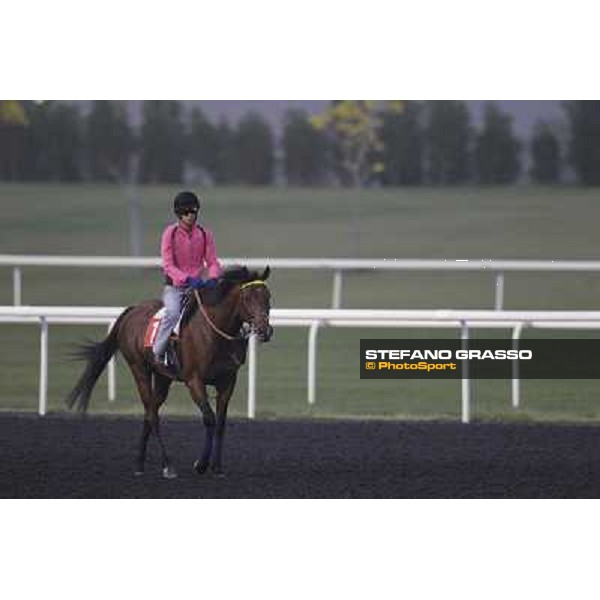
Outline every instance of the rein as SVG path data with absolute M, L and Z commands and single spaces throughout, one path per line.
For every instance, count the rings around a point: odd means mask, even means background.
M 232 341 L 239 338 L 230 335 L 218 328 L 212 321 L 207 313 L 201 300 L 198 291 L 194 288 L 194 293 L 199 307 L 205 319 L 213 331 L 222 337 L 230 341 Z
M 242 339 L 238 336 L 232 336 L 223 331 L 216 326 L 212 321 L 206 311 L 199 294 L 197 289 L 194 289 L 194 293 L 199 307 L 205 319 L 213 331 L 228 341 L 232 341 L 238 339 Z M 261 280 L 254 280 L 244 284 L 240 286 L 240 291 L 247 287 L 258 285 L 267 285 Z

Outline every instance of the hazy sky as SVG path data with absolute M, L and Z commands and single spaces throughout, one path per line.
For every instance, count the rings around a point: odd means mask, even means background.
M 278 133 L 282 131 L 284 113 L 291 108 L 301 108 L 310 113 L 317 113 L 323 110 L 328 104 L 329 100 L 206 100 L 202 101 L 182 101 L 189 108 L 198 103 L 206 115 L 216 123 L 223 116 L 232 124 L 251 111 L 256 112 L 263 116 Z M 494 102 L 500 106 L 503 111 L 513 115 L 514 131 L 522 141 L 527 141 L 530 136 L 533 127 L 538 120 L 550 121 L 556 124 L 564 122 L 564 112 L 560 105 L 560 101 L 545 100 L 541 101 L 512 101 L 503 100 Z M 472 122 L 475 126 L 480 126 L 486 101 L 476 100 L 468 100 L 467 104 L 471 112 Z M 133 102 L 131 115 L 135 123 L 139 125 L 141 121 L 141 103 Z M 84 103 L 89 104 L 89 100 Z

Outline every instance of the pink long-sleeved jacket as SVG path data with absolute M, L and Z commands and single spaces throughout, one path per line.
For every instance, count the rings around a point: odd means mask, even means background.
M 205 268 L 209 278 L 216 278 L 221 275 L 222 269 L 217 256 L 215 241 L 212 232 L 206 228 L 194 226 L 189 233 L 181 226 L 177 224 L 171 224 L 164 230 L 161 240 L 161 254 L 164 272 L 172 281 L 174 286 L 180 287 L 184 286 L 188 277 L 201 277 Z

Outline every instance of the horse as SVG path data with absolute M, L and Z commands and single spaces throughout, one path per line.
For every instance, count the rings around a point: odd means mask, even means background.
M 209 469 L 215 476 L 223 476 L 222 453 L 228 406 L 235 387 L 239 368 L 245 362 L 248 333 L 254 333 L 259 341 L 268 342 L 274 332 L 269 323 L 270 301 L 271 295 L 266 283 L 270 270 L 269 266 L 260 274 L 243 266 L 226 269 L 213 288 L 189 292 L 178 339 L 175 345 L 175 354 L 180 367 L 178 377 L 187 387 L 193 401 L 201 411 L 205 430 L 204 446 L 199 459 L 194 462 L 193 468 L 196 473 L 203 474 Z M 108 336 L 102 342 L 92 342 L 79 345 L 76 356 L 87 361 L 86 368 L 67 398 L 69 408 L 77 407 L 82 413 L 87 410 L 94 385 L 112 357 L 118 350 L 124 356 L 134 378 L 144 410 L 144 419 L 134 469 L 135 475 L 144 475 L 148 437 L 153 431 L 160 448 L 163 477 L 169 479 L 177 477 L 160 432 L 159 410 L 167 398 L 172 379 L 152 368 L 151 349 L 144 348 L 144 338 L 147 325 L 163 303 L 158 300 L 150 300 L 126 308 L 116 320 Z M 208 400 L 207 385 L 216 387 L 216 415 Z

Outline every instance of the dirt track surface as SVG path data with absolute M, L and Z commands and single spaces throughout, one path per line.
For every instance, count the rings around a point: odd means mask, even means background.
M 134 418 L 15 415 L 0 415 L 0 498 L 223 498 L 451 498 L 464 497 L 567 498 L 600 497 L 600 427 L 539 425 L 309 421 L 231 421 L 225 438 L 224 465 L 228 477 L 221 479 L 193 474 L 191 467 L 204 435 L 200 421 L 171 419 L 163 423 L 164 436 L 179 478 L 165 481 L 160 475 L 158 447 L 151 437 L 146 475 L 134 478 L 132 467 L 141 422 Z

